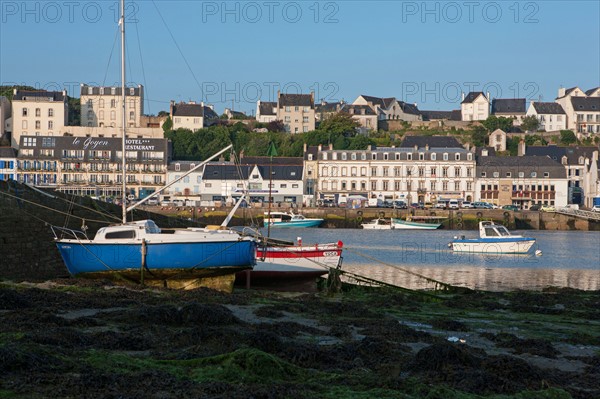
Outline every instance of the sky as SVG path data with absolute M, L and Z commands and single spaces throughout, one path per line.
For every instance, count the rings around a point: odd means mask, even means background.
M 278 90 L 289 93 L 315 93 L 316 100 L 353 102 L 360 94 L 394 98 L 417 104 L 420 110 L 450 110 L 460 108 L 461 92 L 478 91 L 490 92 L 491 98 L 525 98 L 529 101 L 554 101 L 559 88 L 578 86 L 584 90 L 600 86 L 600 1 L 304 1 L 158 1 L 126 1 L 127 83 L 145 85 L 145 112 L 150 115 L 168 109 L 170 101 L 204 101 L 214 105 L 219 114 L 227 107 L 250 114 L 255 112 L 257 100 L 275 101 Z M 67 89 L 70 96 L 78 97 L 80 83 L 96 85 L 120 85 L 120 45 L 117 22 L 119 6 L 117 0 L 83 1 L 0 1 L 0 85 L 23 84 L 49 90 Z

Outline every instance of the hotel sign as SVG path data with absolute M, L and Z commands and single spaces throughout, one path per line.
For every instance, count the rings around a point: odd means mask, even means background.
M 112 148 L 111 143 L 116 145 L 118 139 L 108 139 L 88 137 L 86 138 L 74 138 L 72 145 L 83 149 L 84 150 L 108 149 Z M 125 151 L 156 151 L 156 145 L 152 144 L 152 139 L 126 139 L 125 144 Z

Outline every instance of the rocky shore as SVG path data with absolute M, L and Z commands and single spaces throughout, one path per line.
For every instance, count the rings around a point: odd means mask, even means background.
M 291 293 L 245 290 L 224 294 L 204 289 L 187 291 L 116 286 L 109 282 L 72 279 L 57 279 L 39 283 L 1 283 L 0 291 L 0 398 L 425 398 L 600 398 L 600 293 L 551 288 L 541 292 L 490 293 L 461 290 L 454 292 L 403 292 L 386 288 L 347 287 L 340 293 Z

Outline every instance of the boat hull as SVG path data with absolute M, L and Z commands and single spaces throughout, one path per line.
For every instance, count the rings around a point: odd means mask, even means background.
M 188 279 L 192 275 L 200 277 L 212 275 L 222 275 L 253 267 L 255 260 L 256 242 L 247 240 L 236 240 L 234 241 L 204 242 L 191 242 L 147 243 L 145 262 L 146 279 L 167 279 L 185 275 Z M 70 240 L 58 241 L 57 246 L 70 274 L 74 276 L 87 276 L 91 277 L 118 274 L 124 276 L 134 276 L 139 279 L 142 268 L 142 243 L 98 243 Z
M 490 239 L 492 238 L 480 239 L 474 239 L 456 240 L 451 243 L 451 247 L 454 252 L 504 254 L 527 254 L 531 248 L 535 243 L 535 239 L 523 237 L 522 238 Z
M 253 285 L 279 285 L 292 283 L 296 284 L 303 281 L 313 281 L 318 277 L 328 273 L 329 269 L 337 266 L 341 258 L 342 248 L 336 244 L 324 244 L 312 246 L 298 246 L 258 248 L 257 253 L 257 263 L 254 269 L 236 273 L 236 283 L 245 283 Z
M 271 228 L 297 228 L 318 227 L 323 221 L 323 219 L 315 219 L 311 220 L 296 221 L 284 222 L 271 222 L 270 224 Z M 264 221 L 264 227 L 268 227 L 269 223 Z
M 399 229 L 422 230 L 433 230 L 438 229 L 441 225 L 441 223 L 423 223 L 410 221 L 406 221 L 401 219 L 393 218 L 392 220 L 394 229 Z
M 390 230 L 394 229 L 394 226 L 390 224 L 388 225 L 378 225 L 366 223 L 364 224 L 362 224 L 362 228 L 368 230 Z

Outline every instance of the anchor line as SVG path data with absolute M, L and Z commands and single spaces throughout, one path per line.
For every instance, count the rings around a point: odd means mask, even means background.
M 416 273 L 409 270 L 390 263 L 385 262 L 366 254 L 353 250 L 350 248 L 346 247 L 346 250 L 357 255 L 376 262 L 396 269 L 408 274 L 415 276 L 436 284 L 436 289 L 438 287 L 442 287 L 447 290 L 458 288 L 450 284 Z

